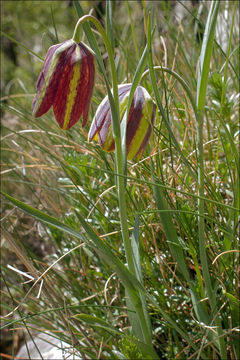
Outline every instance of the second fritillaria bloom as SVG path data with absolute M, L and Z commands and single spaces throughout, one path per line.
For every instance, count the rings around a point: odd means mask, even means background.
M 146 89 L 139 85 L 136 90 L 131 104 L 127 122 L 126 138 L 127 156 L 129 160 L 134 158 L 136 156 L 141 156 L 144 151 L 150 137 L 156 113 L 156 105 L 149 94 Z M 93 120 L 89 133 L 89 141 L 94 140 L 92 139 L 99 141 L 101 147 L 106 151 L 113 151 L 115 148 L 112 131 L 111 116 L 110 104 L 107 95 L 100 104 Z M 121 122 L 127 110 L 128 99 L 130 94 L 131 84 L 123 84 L 118 87 L 119 102 L 120 108 L 120 120 Z
M 77 43 L 71 39 L 59 44 L 54 45 L 50 47 L 47 53 L 42 70 L 37 81 L 37 92 L 33 100 L 32 109 L 34 117 L 39 117 L 46 113 L 52 106 L 56 120 L 61 128 L 65 130 L 69 129 L 82 117 L 83 119 L 82 126 L 86 125 L 94 85 L 95 73 L 95 67 L 94 56 L 91 50 L 83 43 Z

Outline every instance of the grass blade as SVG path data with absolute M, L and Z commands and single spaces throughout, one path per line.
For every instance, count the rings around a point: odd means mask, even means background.
M 218 12 L 220 1 L 216 0 L 211 3 L 211 7 L 207 21 L 204 34 L 202 47 L 201 50 L 199 67 L 197 85 L 197 107 L 200 112 L 204 109 L 206 92 L 207 87 L 211 56 L 214 42 L 215 30 Z

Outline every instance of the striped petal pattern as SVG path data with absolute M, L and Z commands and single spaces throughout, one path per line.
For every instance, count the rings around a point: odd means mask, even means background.
M 156 111 L 156 105 L 149 94 L 146 89 L 141 86 L 138 86 L 135 92 L 128 116 L 126 135 L 127 159 L 132 159 L 136 156 L 140 157 L 144 151 L 151 134 L 153 124 L 155 119 Z M 99 142 L 100 146 L 106 151 L 113 151 L 115 148 L 112 132 L 111 115 L 110 104 L 107 95 L 101 103 L 98 108 L 90 128 L 88 137 L 90 141 L 94 140 Z M 118 87 L 118 91 L 120 108 L 120 120 L 121 122 L 127 109 L 128 100 L 131 87 L 131 84 L 123 84 Z
M 39 117 L 46 113 L 52 106 L 56 120 L 61 128 L 65 130 L 69 129 L 80 120 L 81 116 L 83 119 L 82 126 L 85 126 L 88 118 L 90 103 L 93 91 L 95 76 L 95 60 L 92 51 L 83 43 L 78 44 L 71 39 L 59 44 L 54 45 L 50 47 L 47 53 L 42 70 L 39 76 L 36 87 L 37 92 L 33 100 L 32 107 L 32 111 L 35 118 Z

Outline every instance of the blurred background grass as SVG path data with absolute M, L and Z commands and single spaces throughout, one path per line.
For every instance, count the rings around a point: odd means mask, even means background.
M 103 80 L 98 73 L 87 127 L 83 131 L 80 122 L 70 131 L 64 132 L 58 128 L 51 111 L 39 119 L 32 119 L 31 104 L 42 62 L 23 48 L 21 43 L 44 59 L 48 47 L 71 37 L 78 17 L 71 1 L 3 1 L 2 6 L 2 31 L 8 36 L 2 36 L 1 99 L 2 131 L 2 188 L 5 192 L 83 232 L 78 217 L 79 212 L 106 241 L 124 262 L 120 230 L 118 200 L 115 187 L 113 154 L 105 154 L 99 146 L 87 142 L 87 131 L 97 106 L 105 95 Z M 42 273 L 55 261 L 79 244 L 77 240 L 51 227 L 46 226 L 23 213 L 4 199 L 2 203 L 2 225 L 8 234 L 2 237 L 2 315 L 12 314 L 2 320 L 2 353 L 14 356 L 22 343 L 40 332 L 48 331 L 69 344 L 74 344 L 81 354 L 93 358 L 119 358 L 113 350 L 121 352 L 127 359 L 143 358 L 133 342 L 73 316 L 80 313 L 91 314 L 130 334 L 123 289 L 113 271 L 84 244 L 57 262 L 44 279 L 45 290 L 39 293 L 39 284 L 26 296 L 33 283 L 24 283 L 28 279 L 7 266 L 11 265 L 24 272 L 29 272 L 29 262 L 38 274 Z M 178 236 L 181 240 L 193 281 L 201 299 L 201 267 L 199 263 L 196 182 L 182 161 L 159 116 L 149 146 L 140 162 L 128 162 L 127 198 L 129 229 L 132 230 L 137 213 L 140 221 L 140 252 L 145 287 L 158 303 L 160 308 L 149 304 L 155 348 L 161 359 L 194 358 L 198 356 L 162 317 L 159 308 L 164 309 L 191 337 L 199 347 L 204 346 L 210 359 L 219 359 L 218 349 L 211 340 L 211 330 L 197 321 L 185 281 L 170 252 L 155 203 L 151 182 L 152 173 L 162 183 Z M 221 1 L 219 16 L 226 30 L 219 28 L 212 56 L 204 124 L 205 190 L 205 232 L 211 274 L 218 297 L 216 313 L 220 313 L 230 360 L 239 358 L 238 332 L 232 329 L 239 326 L 239 245 L 238 240 L 239 176 L 239 60 L 237 55 L 239 50 L 238 14 L 232 19 L 234 2 Z M 179 73 L 190 86 L 195 97 L 196 91 L 196 77 L 204 27 L 209 8 L 207 3 L 193 5 L 189 2 L 115 1 L 114 6 L 114 24 L 117 68 L 119 83 L 131 81 L 145 44 L 146 24 L 144 14 L 151 10 L 154 15 L 155 34 L 153 44 L 155 65 L 165 65 Z M 183 152 L 195 173 L 197 169 L 195 117 L 184 92 L 170 75 L 159 75 L 159 90 L 167 118 Z M 105 2 L 80 1 L 85 14 L 91 10 L 105 24 Z M 226 55 L 228 43 L 222 41 L 221 31 L 229 32 L 233 20 L 234 26 L 230 54 Z M 144 86 L 153 94 L 151 83 L 148 77 Z M 102 45 L 103 58 L 108 71 L 107 55 Z M 223 75 L 227 58 L 229 62 L 225 80 Z M 176 7 L 187 10 L 179 20 L 180 12 Z M 206 310 L 210 313 L 208 302 L 203 300 Z M 150 158 L 154 161 L 151 168 Z M 83 41 L 87 41 L 83 33 Z M 20 304 L 19 308 L 12 312 Z

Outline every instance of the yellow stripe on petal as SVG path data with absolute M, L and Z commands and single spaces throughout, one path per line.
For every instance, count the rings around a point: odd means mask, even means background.
M 142 113 L 142 117 L 140 121 L 140 123 L 136 132 L 133 137 L 129 147 L 128 150 L 127 159 L 130 160 L 134 158 L 138 151 L 146 134 L 146 132 L 148 128 L 149 127 L 153 109 L 153 105 L 152 101 L 147 100 L 145 104 Z
M 65 112 L 64 121 L 62 129 L 65 130 L 68 128 L 69 120 L 70 122 L 71 113 L 77 94 L 77 89 L 80 76 L 81 67 L 80 58 L 80 51 L 78 47 L 76 47 L 76 57 L 75 61 L 76 61 L 73 68 L 73 76 L 70 82 L 69 87 L 69 93 L 67 97 L 66 104 Z

